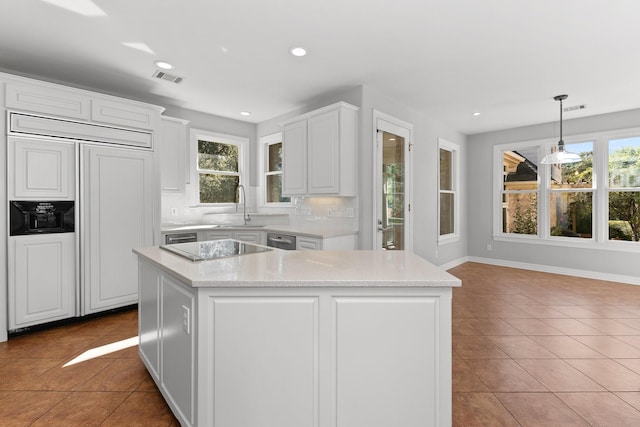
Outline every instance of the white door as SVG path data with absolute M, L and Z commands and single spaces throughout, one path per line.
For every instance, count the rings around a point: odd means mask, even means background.
M 87 314 L 136 303 L 138 299 L 138 281 L 137 260 L 132 248 L 153 245 L 153 197 L 152 193 L 153 159 L 151 152 L 85 145 L 82 152 L 81 203 L 81 238 L 82 280 L 81 287 L 83 305 L 82 314 Z
M 16 200 L 31 200 L 35 199 L 54 200 L 75 200 L 75 143 L 68 143 L 42 139 L 8 137 L 8 179 L 9 199 Z
M 412 250 L 411 221 L 411 167 L 412 125 L 374 110 L 375 139 L 376 151 L 374 169 L 374 197 L 376 213 L 374 224 L 375 248 L 385 250 Z
M 8 243 L 9 321 L 9 330 L 72 317 L 76 315 L 75 293 L 76 287 L 75 260 L 75 233 L 54 233 L 50 234 L 9 237 Z

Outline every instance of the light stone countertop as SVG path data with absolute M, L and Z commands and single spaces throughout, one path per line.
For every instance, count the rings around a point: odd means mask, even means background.
M 267 252 L 243 255 L 206 261 L 193 262 L 158 247 L 145 247 L 132 250 L 141 258 L 148 261 L 193 287 L 363 287 L 457 287 L 462 285 L 460 280 L 414 254 L 402 251 L 288 251 L 275 249 Z

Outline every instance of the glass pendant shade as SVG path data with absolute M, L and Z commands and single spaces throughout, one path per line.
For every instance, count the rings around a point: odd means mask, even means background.
M 541 160 L 540 164 L 559 164 L 572 163 L 576 162 L 581 161 L 580 155 L 570 152 L 564 150 L 564 144 L 559 144 L 557 151 L 547 155 Z
M 565 147 L 564 142 L 562 138 L 562 115 L 563 111 L 562 106 L 562 101 L 566 99 L 569 95 L 558 95 L 553 99 L 560 102 L 560 141 L 559 139 L 557 150 L 554 152 L 545 156 L 540 162 L 542 164 L 559 164 L 572 163 L 576 162 L 581 161 L 581 157 L 577 154 L 565 151 Z

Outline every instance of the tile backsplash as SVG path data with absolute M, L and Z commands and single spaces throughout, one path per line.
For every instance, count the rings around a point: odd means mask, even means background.
M 247 212 L 269 214 L 283 214 L 288 215 L 288 221 L 290 225 L 301 226 L 320 226 L 324 228 L 358 229 L 358 197 L 293 197 L 289 206 L 277 207 L 255 207 L 255 200 L 256 187 L 247 187 Z M 185 194 L 173 193 L 163 193 L 161 211 L 163 224 L 195 224 L 209 221 L 206 217 L 212 214 L 225 214 L 242 213 L 242 208 L 240 204 L 238 212 L 235 206 L 219 207 L 189 206 Z M 279 215 L 278 223 L 281 223 L 281 216 Z
M 291 225 L 320 225 L 329 227 L 334 226 L 342 228 L 344 227 L 355 228 L 358 226 L 357 216 L 358 199 L 355 197 L 301 197 L 292 199 L 293 207 L 290 218 Z

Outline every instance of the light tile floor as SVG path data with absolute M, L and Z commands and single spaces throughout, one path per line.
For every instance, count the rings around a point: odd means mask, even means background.
M 453 309 L 453 426 L 598 426 L 611 427 L 640 426 L 640 287 L 473 263 L 466 263 L 449 271 L 463 280 L 463 286 L 454 290 Z M 137 310 L 128 310 L 14 337 L 0 345 L 0 426 L 174 426 L 178 424 L 139 359 L 135 346 L 65 367 L 66 363 L 88 350 L 137 335 Z

